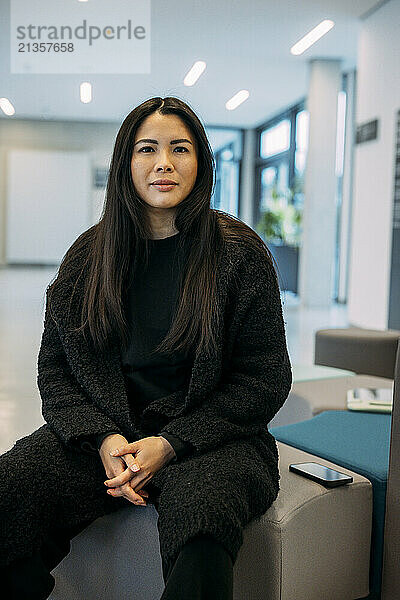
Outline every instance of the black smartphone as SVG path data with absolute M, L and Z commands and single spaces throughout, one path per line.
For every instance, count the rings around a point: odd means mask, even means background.
M 292 471 L 319 483 L 327 487 L 335 487 L 349 483 L 353 481 L 352 477 L 344 473 L 335 470 L 315 462 L 309 462 L 305 463 L 289 464 L 289 470 Z

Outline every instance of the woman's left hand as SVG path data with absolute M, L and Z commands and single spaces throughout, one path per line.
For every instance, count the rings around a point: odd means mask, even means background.
M 154 475 L 158 471 L 174 458 L 175 453 L 170 443 L 161 436 L 150 436 L 131 443 L 120 446 L 110 453 L 113 456 L 120 456 L 127 463 L 127 469 L 117 476 L 104 482 L 106 486 L 110 489 L 109 494 L 115 496 L 124 496 L 120 486 L 128 482 L 134 491 L 138 492 Z

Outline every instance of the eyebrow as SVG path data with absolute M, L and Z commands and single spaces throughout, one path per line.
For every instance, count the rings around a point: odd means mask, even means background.
M 158 144 L 157 140 L 146 138 L 144 139 L 138 140 L 134 145 L 134 146 L 139 143 L 141 142 L 145 142 L 154 144 Z M 193 145 L 191 141 L 187 139 L 183 138 L 181 139 L 179 139 L 173 140 L 169 143 L 171 144 L 175 144 L 185 142 L 189 143 Z

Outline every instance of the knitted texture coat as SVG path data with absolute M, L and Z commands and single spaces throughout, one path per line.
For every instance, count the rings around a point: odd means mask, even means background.
M 73 289 L 79 300 L 80 281 L 71 267 L 70 282 L 53 294 L 51 301 L 54 320 L 50 314 L 47 293 L 44 327 L 38 359 L 38 385 L 42 401 L 42 413 L 46 423 L 33 435 L 36 462 L 42 457 L 45 473 L 53 475 L 52 498 L 61 495 L 62 499 L 49 505 L 48 523 L 52 522 L 55 506 L 62 507 L 65 521 L 70 524 L 100 516 L 99 497 L 107 496 L 105 502 L 126 506 L 127 499 L 108 497 L 103 482 L 106 478 L 100 457 L 83 451 L 78 438 L 111 430 L 123 434 L 130 442 L 165 430 L 194 445 L 193 452 L 179 461 L 166 464 L 143 488 L 158 494 L 158 527 L 163 568 L 168 572 L 184 543 L 199 533 L 207 533 L 221 542 L 235 561 L 243 539 L 243 528 L 251 521 L 262 516 L 276 499 L 279 491 L 278 451 L 275 439 L 266 426 L 284 403 L 291 389 L 292 373 L 287 348 L 279 287 L 275 270 L 268 258 L 256 253 L 247 243 L 230 241 L 225 244 L 217 272 L 219 317 L 216 326 L 217 352 L 211 355 L 201 352 L 196 353 L 188 389 L 153 401 L 143 412 L 139 424 L 131 419 L 121 365 L 119 346 L 114 340 L 106 353 L 96 352 L 82 334 L 68 331 L 71 325 L 77 327 L 78 304 L 72 304 L 72 310 L 67 310 Z M 26 554 L 25 539 L 40 539 L 39 530 L 36 536 L 22 536 L 17 544 L 9 542 L 7 559 L 0 553 L 0 564 L 10 560 L 10 553 Z M 52 454 L 40 457 L 45 438 L 53 450 Z M 38 491 L 33 502 L 41 502 Z M 16 443 L 22 448 L 24 438 Z M 73 480 L 73 490 L 66 485 Z M 60 491 L 61 480 L 66 482 Z

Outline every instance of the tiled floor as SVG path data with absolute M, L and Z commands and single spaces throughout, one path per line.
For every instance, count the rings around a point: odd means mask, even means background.
M 51 268 L 2 267 L 0 271 L 0 454 L 11 448 L 16 440 L 32 432 L 44 423 L 40 408 L 41 402 L 36 380 L 37 376 L 37 359 L 43 327 L 45 292 L 47 286 L 57 271 L 57 267 Z M 330 309 L 308 309 L 301 306 L 297 297 L 289 292 L 283 292 L 282 300 L 289 352 L 292 364 L 313 364 L 314 333 L 318 328 L 341 327 L 347 326 L 347 306 L 334 304 Z

